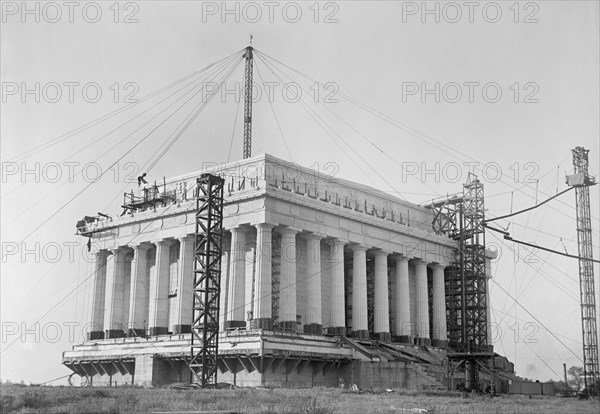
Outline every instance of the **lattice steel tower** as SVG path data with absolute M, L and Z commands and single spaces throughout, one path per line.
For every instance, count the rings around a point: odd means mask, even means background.
M 253 73 L 253 46 L 248 46 L 244 55 L 245 59 L 245 66 L 244 109 L 244 129 L 243 152 L 243 159 L 251 158 L 251 153 L 252 141 L 251 137 L 252 133 L 252 95 Z
M 196 204 L 196 228 L 195 241 L 193 319 L 192 326 L 190 368 L 194 376 L 191 380 L 203 388 L 217 385 L 218 335 L 219 331 L 219 310 L 222 246 L 223 200 L 223 193 L 224 179 L 210 174 L 203 174 L 197 181 Z
M 582 147 L 577 147 L 571 151 L 573 155 L 574 175 L 567 177 L 567 183 L 575 187 L 579 266 L 580 292 L 582 323 L 584 384 L 587 392 L 596 395 L 600 394 L 600 378 L 598 354 L 598 345 L 595 292 L 593 261 L 592 229 L 589 193 L 589 187 L 596 184 L 595 178 L 588 175 L 588 151 Z
M 493 355 L 488 345 L 487 318 L 487 282 L 485 270 L 486 266 L 484 186 L 474 175 L 470 174 L 463 188 L 463 193 L 432 202 L 430 207 L 434 215 L 432 224 L 435 232 L 439 234 L 445 234 L 459 242 L 455 260 L 445 273 L 445 286 L 447 310 L 447 326 L 450 351 L 447 358 L 458 366 L 465 366 L 465 387 L 470 390 L 477 389 L 479 368 Z

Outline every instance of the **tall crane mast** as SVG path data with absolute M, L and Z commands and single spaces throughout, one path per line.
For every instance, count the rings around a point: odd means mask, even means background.
M 203 388 L 215 387 L 217 383 L 218 346 L 220 302 L 223 217 L 223 198 L 224 178 L 206 173 L 197 179 L 196 200 L 196 212 L 194 278 L 193 315 L 191 342 L 191 353 L 189 367 L 192 372 L 191 382 Z M 253 55 L 252 45 L 245 48 L 245 93 L 243 159 L 251 158 Z
M 245 50 L 245 73 L 244 80 L 245 78 L 244 95 L 244 128 L 243 151 L 243 159 L 251 158 L 252 136 L 252 95 L 253 73 L 253 46 L 248 46 Z
M 598 354 L 598 344 L 594 277 L 593 260 L 592 228 L 591 221 L 589 187 L 596 184 L 595 179 L 588 174 L 588 151 L 582 147 L 577 147 L 572 150 L 573 158 L 574 174 L 567 176 L 567 183 L 575 188 L 579 267 L 580 294 L 582 323 L 584 384 L 587 394 L 600 395 L 600 378 Z

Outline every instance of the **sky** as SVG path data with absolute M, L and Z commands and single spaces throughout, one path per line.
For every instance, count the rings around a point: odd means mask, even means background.
M 579 145 L 589 149 L 590 174 L 599 177 L 599 7 L 596 1 L 470 2 L 353 1 L 335 2 L 208 2 L 170 1 L 41 3 L 5 1 L 1 6 L 0 46 L 2 99 L 0 112 L 1 192 L 1 380 L 64 384 L 69 370 L 61 365 L 61 353 L 82 341 L 90 314 L 92 265 L 82 238 L 75 235 L 75 223 L 85 215 L 119 214 L 123 193 L 135 188 L 135 179 L 142 171 L 155 181 L 242 158 L 242 111 L 239 103 L 243 74 L 242 52 L 251 37 L 257 52 L 254 61 L 253 154 L 267 153 L 331 175 L 368 185 L 418 204 L 461 191 L 470 171 L 485 184 L 486 217 L 497 217 L 532 206 L 567 188 L 564 175 L 572 173 L 571 149 Z M 582 351 L 577 260 L 502 240 L 498 233 L 486 232 L 487 247 L 497 251 L 490 288 L 494 350 L 510 358 L 519 376 L 541 380 L 562 379 L 562 364 L 581 365 Z M 578 252 L 573 190 L 536 209 L 495 223 L 517 239 L 574 255 Z M 600 257 L 598 186 L 590 188 L 594 257 Z M 202 82 L 205 88 L 199 95 L 183 95 Z M 196 107 L 203 110 L 181 131 Z

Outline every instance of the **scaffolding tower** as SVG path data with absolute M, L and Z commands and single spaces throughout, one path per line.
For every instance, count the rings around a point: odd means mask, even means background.
M 485 227 L 484 187 L 474 174 L 470 174 L 461 194 L 449 196 L 431 203 L 430 207 L 433 213 L 432 227 L 437 234 L 443 234 L 459 242 L 459 246 L 455 253 L 455 260 L 445 271 L 445 287 L 447 314 L 447 331 L 450 351 L 447 358 L 456 366 L 465 366 L 465 387 L 468 391 L 477 389 L 479 365 L 484 364 L 493 354 L 488 344 L 487 319 L 487 282 L 485 270 Z
M 224 179 L 211 174 L 204 174 L 197 179 L 196 202 L 196 219 L 194 264 L 193 317 L 191 343 L 191 356 L 189 366 L 193 374 L 192 381 L 204 388 L 217 385 L 218 335 L 219 331 L 219 308 L 221 269 L 222 244 L 223 206 L 223 193 Z
M 575 187 L 576 199 L 576 210 L 578 245 L 581 312 L 582 321 L 584 386 L 587 394 L 600 395 L 600 378 L 598 354 L 598 346 L 593 257 L 592 229 L 590 208 L 589 187 L 596 184 L 595 179 L 588 174 L 588 151 L 582 147 L 577 147 L 572 150 L 573 158 L 574 174 L 567 177 L 567 184 Z

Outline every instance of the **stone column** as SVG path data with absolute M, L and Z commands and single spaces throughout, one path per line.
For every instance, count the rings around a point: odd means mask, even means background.
M 492 278 L 491 264 L 491 260 L 487 257 L 485 261 L 486 283 L 486 305 L 487 327 L 487 332 L 488 352 L 493 352 L 493 346 L 492 339 L 493 341 L 492 330 L 492 321 L 491 308 L 490 297 L 489 293 L 490 282 Z
M 281 236 L 281 260 L 280 281 L 279 304 L 279 326 L 285 331 L 292 332 L 296 332 L 297 326 L 296 316 L 297 312 L 296 299 L 296 285 L 297 281 L 296 268 L 296 258 L 297 254 L 296 235 L 299 230 L 294 228 L 284 228 L 280 230 Z
M 221 263 L 220 272 L 221 272 L 220 279 L 219 308 L 218 322 L 219 320 L 219 330 L 223 331 L 228 328 L 229 314 L 229 310 L 231 306 L 229 303 L 229 287 L 231 283 L 230 261 L 231 253 L 231 241 L 229 236 L 223 229 Z
M 256 272 L 255 261 L 257 248 L 256 247 L 255 237 L 247 232 L 246 234 L 247 242 L 243 249 L 243 258 L 245 277 L 245 311 L 246 329 L 253 329 L 255 326 L 253 320 L 255 313 L 255 299 L 256 294 L 254 290 L 255 288 L 255 280 Z M 254 239 L 254 241 L 247 241 L 250 239 Z
M 256 245 L 256 263 L 255 290 L 253 322 L 254 327 L 268 330 L 272 330 L 273 325 L 272 316 L 272 262 L 271 258 L 272 244 L 272 231 L 273 225 L 266 223 L 260 223 L 256 225 L 257 232 Z
M 194 272 L 195 250 L 195 235 L 188 235 L 179 238 L 180 244 L 179 254 L 178 279 L 178 289 L 175 310 L 176 315 L 174 319 L 175 323 L 173 327 L 173 333 L 177 334 L 190 333 L 193 315 L 193 306 Z
M 123 247 L 111 249 L 113 256 L 113 262 L 109 267 L 109 274 L 107 279 L 108 290 L 108 294 L 106 298 L 106 310 L 105 319 L 106 323 L 105 338 L 119 338 L 125 336 L 123 320 L 126 320 L 125 313 L 128 314 L 129 306 L 130 268 L 130 261 L 126 260 L 127 248 Z
M 106 274 L 107 258 L 110 253 L 106 250 L 100 250 L 95 255 L 94 277 L 91 321 L 91 330 L 88 334 L 88 340 L 104 339 L 104 319 L 105 307 L 106 285 Z
M 245 260 L 246 230 L 240 227 L 230 229 L 231 233 L 230 256 L 230 273 L 228 291 L 228 303 L 227 316 L 225 324 L 225 329 L 232 328 L 245 327 L 245 293 L 246 287 Z
M 149 315 L 150 320 L 149 324 L 150 328 L 149 333 L 151 336 L 158 335 L 164 335 L 168 333 L 168 314 L 169 308 L 168 297 L 170 273 L 170 246 L 173 242 L 165 239 L 154 242 L 156 245 L 156 275 L 151 279 L 150 290 Z
M 385 341 L 391 341 L 391 335 L 389 325 L 389 306 L 388 283 L 388 270 L 387 261 L 388 253 L 383 251 L 376 251 L 375 256 L 374 305 L 374 334 L 379 339 Z
M 366 262 L 366 255 L 367 247 L 362 245 L 352 245 L 353 257 L 353 275 L 352 298 L 352 335 L 356 338 L 369 339 L 367 305 L 367 285 Z
M 307 324 L 304 325 L 304 333 L 322 335 L 322 312 L 321 289 L 321 253 L 320 242 L 322 238 L 321 235 L 311 234 L 304 237 L 307 239 L 307 252 L 306 256 L 307 270 Z
M 410 343 L 411 329 L 410 299 L 409 284 L 409 279 L 408 258 L 405 256 L 397 255 L 394 257 L 396 268 L 395 266 L 396 288 L 396 301 L 394 304 L 396 310 L 395 333 L 399 342 L 404 343 Z
M 345 295 L 344 272 L 344 247 L 347 242 L 337 239 L 332 241 L 331 246 L 333 250 L 331 256 L 331 264 L 332 268 L 331 277 L 331 325 L 328 329 L 328 334 L 346 336 L 345 317 Z
M 415 294 L 416 300 L 416 321 L 415 321 L 417 341 L 418 344 L 426 345 L 430 345 L 429 324 L 429 306 L 428 295 L 427 272 L 427 263 L 422 260 L 416 260 L 415 265 L 416 290 Z
M 433 332 L 432 344 L 433 346 L 444 347 L 448 345 L 447 336 L 446 309 L 445 294 L 444 271 L 445 266 L 438 264 L 431 265 L 433 271 L 432 278 L 432 286 L 433 304 L 432 308 L 433 318 L 432 320 L 433 324 L 432 334 Z
M 149 288 L 149 274 L 147 264 L 147 253 L 151 246 L 149 243 L 139 243 L 131 246 L 134 254 L 132 262 L 131 271 L 130 305 L 129 312 L 129 321 L 127 333 L 128 337 L 146 336 L 146 330 L 148 314 Z

